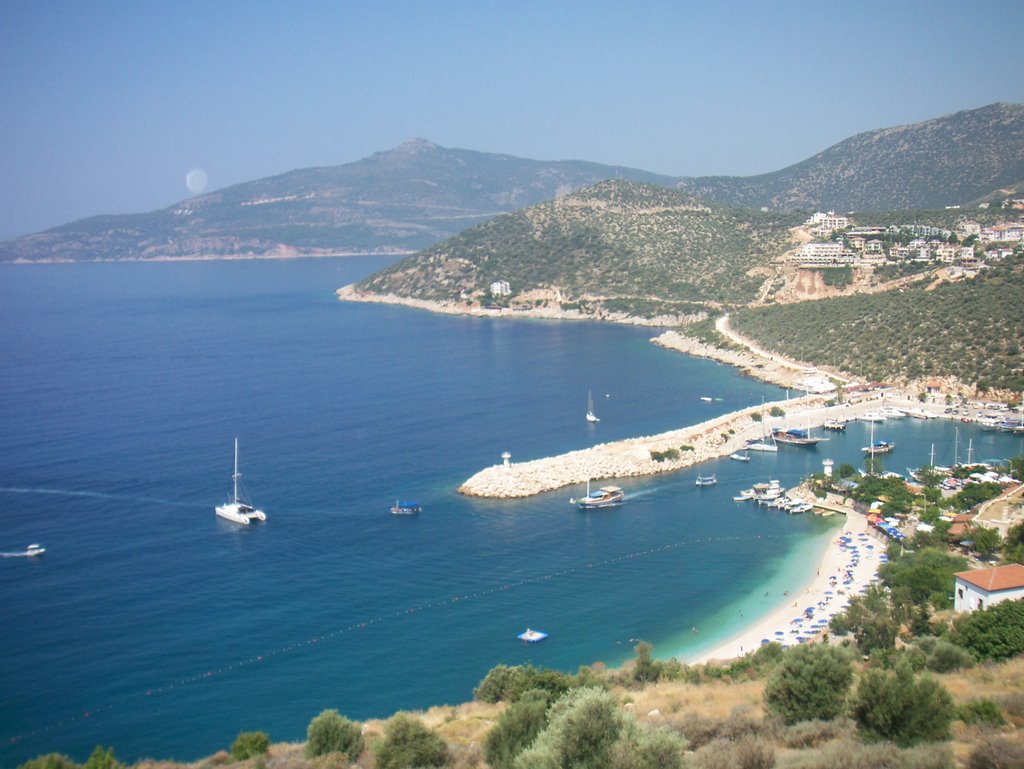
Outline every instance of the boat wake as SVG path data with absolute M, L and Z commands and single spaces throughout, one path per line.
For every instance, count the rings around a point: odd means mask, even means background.
M 0 487 L 0 493 L 51 495 L 73 497 L 119 500 L 137 502 L 153 503 L 177 507 L 192 508 L 202 508 L 206 506 L 196 503 L 189 503 L 155 498 L 87 491 L 25 487 Z

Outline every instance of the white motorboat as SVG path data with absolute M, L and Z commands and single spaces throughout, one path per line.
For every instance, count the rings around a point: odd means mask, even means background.
M 244 525 L 248 525 L 254 521 L 266 521 L 266 516 L 263 511 L 255 508 L 240 498 L 238 488 L 241 475 L 238 470 L 238 438 L 234 440 L 234 471 L 232 476 L 233 490 L 231 501 L 215 507 L 216 515 L 227 520 Z

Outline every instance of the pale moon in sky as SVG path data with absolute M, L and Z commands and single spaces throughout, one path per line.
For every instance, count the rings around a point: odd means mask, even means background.
M 194 194 L 200 194 L 205 191 L 208 183 L 208 178 L 205 172 L 200 169 L 194 169 L 189 171 L 186 177 L 186 184 L 189 190 Z

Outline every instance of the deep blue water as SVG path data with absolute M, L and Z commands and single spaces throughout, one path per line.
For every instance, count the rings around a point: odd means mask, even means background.
M 816 450 L 709 463 L 721 482 L 710 490 L 693 487 L 696 470 L 625 481 L 628 505 L 583 515 L 567 503 L 582 490 L 570 488 L 516 502 L 461 498 L 454 488 L 508 450 L 516 461 L 678 427 L 783 394 L 713 363 L 662 351 L 649 343 L 653 330 L 593 324 L 456 318 L 395 307 L 338 303 L 332 290 L 380 268 L 384 260 L 367 259 L 4 267 L 0 271 L 0 552 L 39 542 L 49 550 L 44 559 L 0 558 L 0 766 L 9 767 L 43 752 L 60 751 L 82 761 L 96 744 L 111 745 L 123 761 L 144 756 L 190 760 L 228 746 L 239 731 L 261 729 L 275 740 L 302 740 L 309 720 L 328 706 L 356 719 L 466 699 L 491 666 L 527 662 L 568 670 L 597 661 L 615 664 L 632 655 L 632 638 L 649 639 L 662 654 L 690 652 L 736 629 L 751 613 L 806 576 L 835 522 L 774 514 L 729 500 L 734 490 L 772 476 L 790 484 L 819 466 L 823 456 L 857 463 L 868 433 L 859 424 Z M 951 462 L 952 423 L 907 421 L 887 432 L 899 442 L 892 469 L 923 463 L 935 441 L 938 464 Z M 215 518 L 213 509 L 230 491 L 232 439 L 239 436 L 245 487 L 270 520 L 246 530 Z M 976 457 L 1024 453 L 1021 440 L 961 428 L 961 453 L 972 435 Z M 417 517 L 392 517 L 387 510 L 397 497 L 419 499 L 425 511 Z M 543 644 L 524 646 L 514 637 L 528 625 L 552 633 Z M 589 389 L 602 422 L 589 426 L 583 418 Z

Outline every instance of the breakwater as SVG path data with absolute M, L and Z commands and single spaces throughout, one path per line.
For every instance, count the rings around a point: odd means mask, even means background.
M 750 407 L 687 427 L 655 435 L 605 443 L 555 456 L 527 461 L 502 463 L 480 470 L 458 488 L 460 493 L 472 496 L 499 498 L 524 497 L 592 480 L 648 475 L 674 471 L 741 450 L 749 439 L 759 436 L 768 426 L 768 413 L 774 406 L 786 410 L 791 422 L 801 426 L 820 425 L 831 411 L 837 415 L 849 407 L 825 407 L 825 396 L 812 395 L 799 398 Z M 763 421 L 756 421 L 754 415 L 760 413 L 766 415 Z M 664 458 L 656 461 L 655 454 Z

